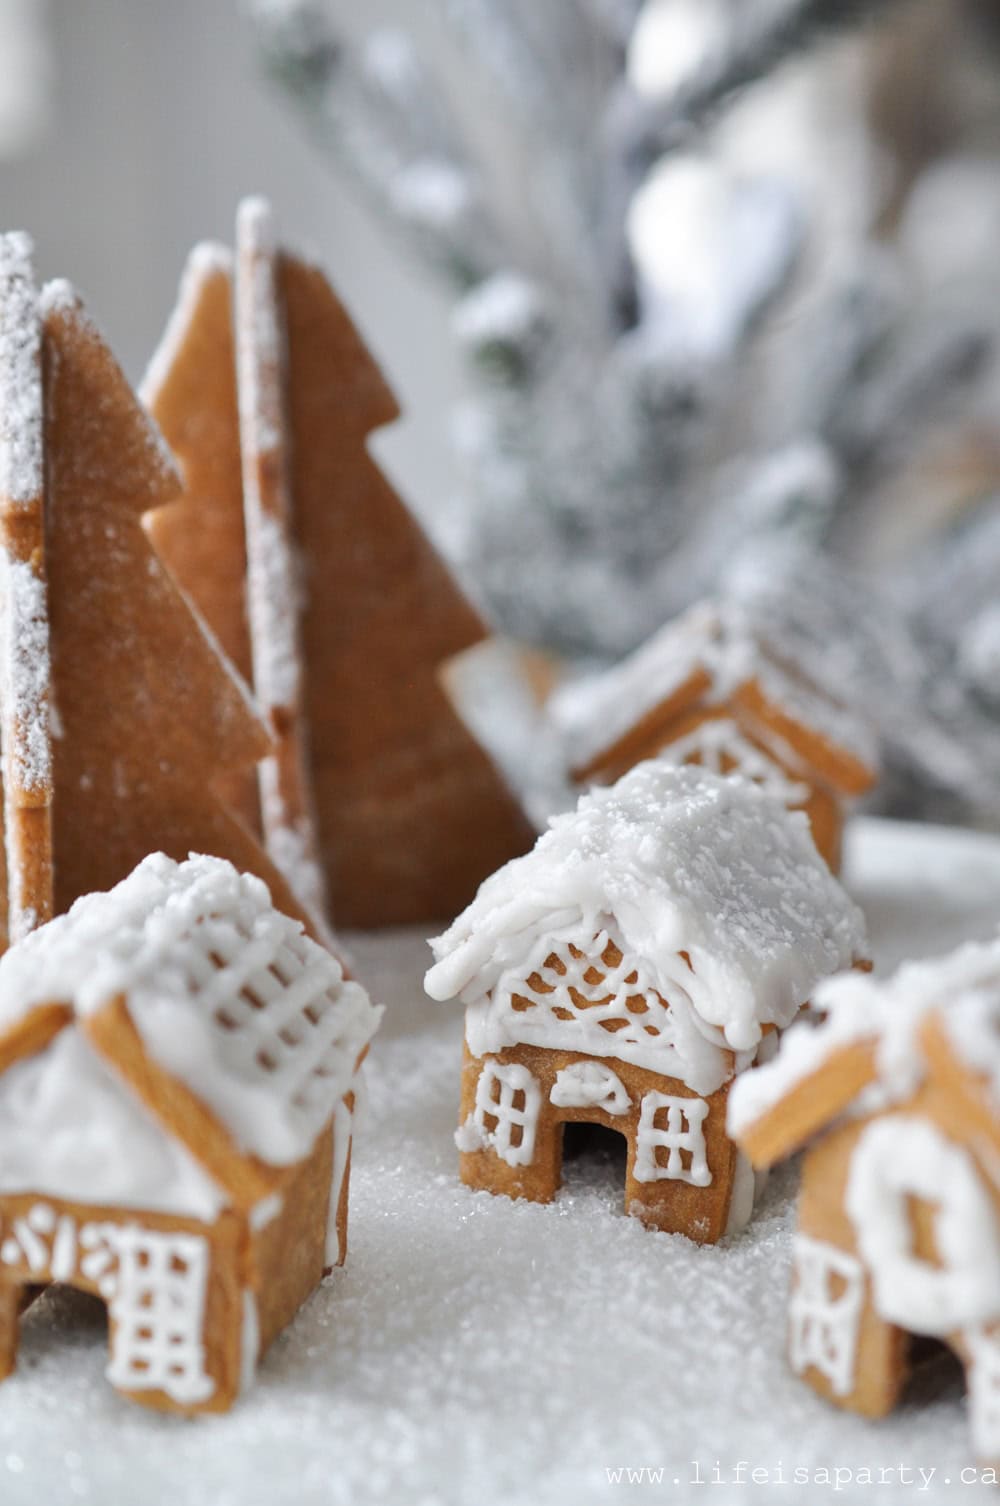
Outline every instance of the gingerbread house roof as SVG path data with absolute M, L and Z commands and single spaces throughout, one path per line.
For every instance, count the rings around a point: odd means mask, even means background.
M 872 785 L 877 765 L 877 747 L 871 727 L 824 687 L 820 670 L 779 654 L 756 623 L 741 609 L 705 602 L 667 624 L 620 663 L 603 672 L 571 684 L 553 698 L 551 714 L 572 755 L 574 777 L 581 780 L 615 761 L 635 739 L 644 745 L 661 734 L 666 737 L 674 720 L 701 705 L 734 705 L 772 745 L 778 738 L 797 763 L 825 770 L 828 780 L 844 794 L 861 794 Z
M 424 986 L 438 1000 L 459 996 L 474 1009 L 485 1010 L 482 1041 L 490 1050 L 524 1037 L 525 1016 L 489 1007 L 549 939 L 599 935 L 611 921 L 628 959 L 639 959 L 653 987 L 688 1017 L 688 1026 L 654 1038 L 640 1030 L 615 1034 L 613 1054 L 682 1078 L 703 1092 L 721 1084 L 732 1069 L 732 1052 L 753 1052 L 767 1025 L 787 1025 L 823 976 L 852 963 L 864 951 L 863 917 L 815 851 L 805 817 L 787 809 L 748 781 L 652 760 L 639 765 L 614 785 L 584 794 L 575 811 L 556 817 L 530 854 L 514 860 L 483 883 L 476 899 L 445 933 L 430 943 L 436 959 Z M 598 1029 L 590 1050 L 609 1055 L 610 1036 Z M 566 1045 L 566 1033 L 556 1030 L 550 1045 Z
M 36 1118 L 47 1102 L 58 1116 L 54 1135 L 85 1136 L 90 1119 L 98 1117 L 98 1141 L 110 1124 L 135 1121 L 129 1103 L 108 1107 L 109 1089 L 126 1084 L 185 1152 L 170 1165 L 191 1184 L 191 1161 L 223 1187 L 230 1201 L 248 1206 L 281 1184 L 287 1171 L 305 1159 L 351 1081 L 381 1015 L 358 983 L 346 981 L 335 958 L 304 934 L 300 924 L 274 910 L 265 884 L 219 859 L 195 856 L 182 864 L 156 853 L 111 891 L 83 897 L 68 912 L 28 936 L 0 959 L 0 1123 L 11 1127 L 20 1110 Z M 71 1117 L 58 1105 L 60 1083 L 74 1106 Z M 5 1155 L 0 1181 L 11 1190 Z M 30 1078 L 35 1090 L 26 1099 L 22 1084 Z
M 757 1164 L 768 1164 L 790 1153 L 845 1112 L 871 1112 L 909 1099 L 927 1078 L 960 1085 L 967 1109 L 981 1119 L 990 1137 L 1000 1142 L 1000 936 L 986 943 L 967 943 L 945 957 L 906 963 L 885 980 L 854 972 L 828 979 L 816 991 L 814 1004 L 821 1017 L 817 1025 L 802 1021 L 785 1035 L 778 1055 L 735 1084 L 729 1100 L 729 1129 Z

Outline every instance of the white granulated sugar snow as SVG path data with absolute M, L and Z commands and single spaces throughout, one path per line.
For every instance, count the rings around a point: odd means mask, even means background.
M 972 1459 L 961 1383 L 947 1363 L 922 1367 L 902 1409 L 880 1423 L 867 1422 L 826 1404 L 787 1370 L 783 1336 L 796 1173 L 790 1166 L 774 1176 L 748 1230 L 712 1249 L 648 1231 L 621 1213 L 621 1170 L 600 1159 L 569 1162 L 566 1187 L 552 1206 L 538 1206 L 465 1190 L 458 1181 L 452 1134 L 458 1118 L 460 1014 L 422 998 L 427 946 L 416 932 L 350 937 L 357 974 L 390 1009 L 366 1065 L 371 1103 L 354 1155 L 348 1265 L 329 1279 L 263 1360 L 255 1387 L 230 1414 L 190 1424 L 149 1413 L 116 1397 L 103 1377 L 107 1339 L 95 1305 L 70 1294 L 50 1293 L 25 1320 L 19 1369 L 0 1389 L 0 1501 L 6 1506 L 77 1500 L 112 1506 L 273 1506 L 565 1506 L 644 1501 L 688 1506 L 894 1506 L 994 1500 L 994 1495 L 958 1480 Z M 994 932 L 1000 901 L 1000 844 L 987 838 L 861 821 L 848 844 L 849 881 L 867 911 L 879 968 Z M 661 1483 L 613 1483 L 607 1472 L 629 1467 L 663 1469 Z M 900 1482 L 899 1467 L 937 1472 L 927 1492 Z M 887 1472 L 878 1488 L 855 1483 L 861 1469 Z M 691 1485 L 694 1463 L 707 1483 L 718 1463 L 723 1485 Z M 733 1482 L 741 1460 L 768 1478 Z M 808 1485 L 779 1484 L 797 1469 L 808 1471 Z M 815 1475 L 841 1469 L 837 1490 Z

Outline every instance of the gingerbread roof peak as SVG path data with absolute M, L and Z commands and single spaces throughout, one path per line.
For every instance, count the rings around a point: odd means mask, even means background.
M 827 747 L 846 758 L 856 784 L 877 767 L 878 755 L 874 734 L 866 722 L 824 689 L 822 673 L 814 666 L 787 661 L 776 653 L 765 632 L 741 607 L 704 601 L 663 626 L 631 654 L 611 668 L 571 684 L 553 698 L 552 708 L 557 727 L 571 750 L 575 768 L 584 772 L 600 764 L 641 721 L 662 706 L 679 715 L 707 695 L 714 704 L 724 703 L 750 681 L 756 682 L 767 701 L 793 724 L 819 736 Z
M 871 1052 L 870 1081 L 857 1093 L 836 1104 L 836 1113 L 848 1107 L 854 1096 L 867 1109 L 909 1098 L 935 1064 L 924 1054 L 921 1027 L 931 1012 L 939 1012 L 948 1041 L 970 1073 L 989 1078 L 1000 1107 L 1000 936 L 985 942 L 970 942 L 941 957 L 904 962 L 888 979 L 852 972 L 828 979 L 815 991 L 814 1006 L 824 1014 L 820 1024 L 801 1023 L 788 1032 L 776 1057 L 735 1085 L 729 1101 L 730 1130 L 739 1137 L 776 1108 L 808 1078 L 824 1070 L 835 1056 L 853 1046 L 868 1046 Z M 808 1134 L 825 1126 L 810 1120 Z
M 481 1002 L 509 970 L 523 964 L 537 939 L 556 934 L 599 934 L 611 918 L 631 955 L 639 958 L 667 999 L 680 987 L 690 998 L 700 1033 L 731 1050 L 755 1049 L 766 1024 L 787 1025 L 824 975 L 851 964 L 864 948 L 863 917 L 814 849 L 805 816 L 790 812 L 750 782 L 653 760 L 637 766 L 615 785 L 584 794 L 575 811 L 556 817 L 531 853 L 508 864 L 484 882 L 475 900 L 445 934 L 430 942 L 436 959 L 425 980 L 428 993 L 439 999 L 461 996 L 468 1005 Z M 690 958 L 690 968 L 676 964 L 681 952 Z M 656 1058 L 655 1040 L 641 1053 Z
M 32 933 L 0 959 L 0 1027 L 9 1032 L 39 1007 L 63 1004 L 83 1021 L 121 999 L 148 1058 L 203 1103 L 240 1149 L 271 1166 L 287 1166 L 303 1159 L 350 1084 L 360 1055 L 376 1029 L 380 1015 L 358 983 L 345 981 L 338 961 L 304 934 L 300 924 L 273 909 L 266 885 L 220 859 L 198 856 L 181 863 L 154 853 L 111 891 L 81 897 L 68 912 Z

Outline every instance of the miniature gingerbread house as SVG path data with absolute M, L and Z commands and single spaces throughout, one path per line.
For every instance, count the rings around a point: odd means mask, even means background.
M 113 890 L 84 897 L 67 913 L 27 936 L 0 959 L 0 1376 L 15 1366 L 19 1315 L 26 1291 L 51 1282 L 67 1283 L 103 1297 L 111 1319 L 109 1379 L 126 1395 L 149 1406 L 188 1413 L 225 1410 L 253 1376 L 257 1359 L 330 1268 L 344 1261 L 353 1109 L 358 1067 L 380 1017 L 360 985 L 345 980 L 335 959 L 271 906 L 265 884 L 219 859 L 200 857 L 178 864 L 161 854 L 150 857 Z
M 815 850 L 804 815 L 792 813 L 748 781 L 650 760 L 612 786 L 582 796 L 577 811 L 557 817 L 531 853 L 506 865 L 483 884 L 475 901 L 432 946 L 436 960 L 425 980 L 434 999 L 462 998 L 467 1007 L 459 1144 L 462 1178 L 469 1186 L 545 1202 L 560 1186 L 563 1125 L 571 1121 L 593 1122 L 620 1133 L 627 1141 L 626 1208 L 650 1226 L 710 1243 L 747 1221 L 753 1206 L 754 1176 L 725 1133 L 726 1100 L 732 1080 L 798 1012 L 821 977 L 855 961 L 864 946 L 861 916 Z
M 758 1167 L 765 1167 L 811 1141 L 804 1165 L 789 1314 L 789 1350 L 792 1367 L 827 1399 L 868 1417 L 882 1416 L 896 1404 L 907 1375 L 911 1336 L 929 1336 L 951 1347 L 966 1369 L 974 1446 L 983 1459 L 1000 1464 L 1000 1077 L 1000 939 L 964 947 L 941 960 L 907 964 L 886 982 L 851 974 L 831 980 L 818 991 L 815 1003 L 826 1014 L 818 1028 L 795 1027 L 774 1061 L 744 1077 L 730 1099 L 730 1130 Z
M 878 755 L 871 728 L 823 685 L 819 671 L 779 653 L 741 611 L 705 603 L 665 626 L 628 658 L 607 671 L 571 685 L 553 699 L 552 712 L 576 783 L 610 783 L 639 761 L 657 755 L 675 763 L 697 763 L 723 775 L 735 771 L 760 783 L 791 809 L 806 811 L 817 847 L 835 872 L 839 866 L 845 803 L 872 788 Z

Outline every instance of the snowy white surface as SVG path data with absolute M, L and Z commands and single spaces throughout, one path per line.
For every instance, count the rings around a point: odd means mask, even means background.
M 190 1422 L 156 1417 L 118 1399 L 103 1379 L 105 1339 L 97 1308 L 71 1293 L 49 1295 L 26 1320 L 19 1370 L 0 1390 L 0 1501 L 6 1506 L 37 1502 L 209 1506 L 472 1503 L 485 1506 L 581 1506 L 629 1499 L 728 1506 L 754 1502 L 815 1503 L 986 1500 L 986 1488 L 959 1484 L 959 1473 L 971 1460 L 960 1382 L 946 1361 L 922 1369 L 904 1407 L 884 1423 L 866 1423 L 829 1407 L 786 1371 L 782 1344 L 795 1168 L 775 1175 L 750 1230 L 714 1250 L 648 1231 L 620 1212 L 620 1180 L 608 1163 L 574 1163 L 558 1203 L 544 1208 L 473 1193 L 458 1185 L 452 1135 L 457 1116 L 461 1010 L 421 999 L 420 981 L 429 953 L 412 934 L 354 939 L 356 969 L 390 1011 L 370 1053 L 370 1116 L 356 1155 L 348 1267 L 331 1278 L 265 1358 L 255 1390 L 227 1417 Z M 855 894 L 866 910 L 880 970 L 993 932 L 1000 909 L 1000 841 L 953 832 L 862 821 L 850 836 L 849 871 Z M 886 1485 L 779 1485 L 777 1469 L 892 1471 Z M 662 1484 L 610 1484 L 606 1470 L 663 1466 Z M 739 1460 L 771 1475 L 757 1485 L 732 1483 Z M 726 1486 L 692 1485 L 693 1460 L 707 1480 L 718 1460 Z M 919 1469 L 936 1471 L 930 1491 L 919 1492 Z M 899 1485 L 900 1465 L 913 1472 L 914 1484 Z

